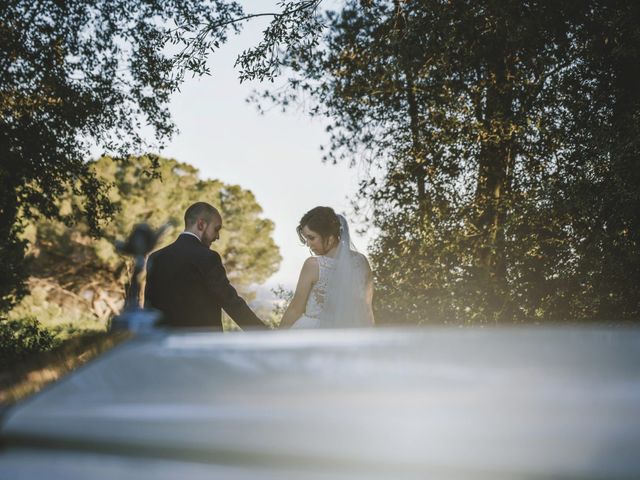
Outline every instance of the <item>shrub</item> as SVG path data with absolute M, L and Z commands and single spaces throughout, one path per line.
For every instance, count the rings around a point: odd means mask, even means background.
M 10 319 L 0 318 L 0 364 L 7 366 L 31 354 L 50 350 L 57 346 L 59 342 L 49 330 L 42 326 L 39 321 L 32 317 L 27 317 L 22 319 Z

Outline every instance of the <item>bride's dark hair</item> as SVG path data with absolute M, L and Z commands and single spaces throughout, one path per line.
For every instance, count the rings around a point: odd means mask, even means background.
M 312 209 L 303 215 L 296 230 L 299 237 L 302 243 L 306 243 L 304 236 L 302 234 L 302 229 L 306 226 L 311 230 L 318 233 L 325 240 L 332 236 L 339 240 L 340 236 L 340 222 L 336 214 L 332 208 L 319 206 Z

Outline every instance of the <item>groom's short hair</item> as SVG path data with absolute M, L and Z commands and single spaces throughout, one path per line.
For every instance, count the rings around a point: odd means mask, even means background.
M 209 204 L 205 202 L 196 202 L 186 209 L 184 217 L 185 225 L 186 229 L 190 227 L 200 218 L 204 218 L 208 221 L 212 221 L 215 216 L 221 217 L 219 212 L 216 208 Z

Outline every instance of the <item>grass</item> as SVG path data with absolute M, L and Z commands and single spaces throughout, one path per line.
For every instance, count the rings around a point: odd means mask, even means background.
M 112 333 L 103 331 L 101 332 L 91 332 L 71 337 L 65 340 L 57 347 L 50 351 L 34 353 L 26 357 L 18 364 L 0 366 L 0 406 L 5 407 L 41 390 L 44 386 L 61 378 L 85 363 L 118 344 L 132 335 L 127 332 Z

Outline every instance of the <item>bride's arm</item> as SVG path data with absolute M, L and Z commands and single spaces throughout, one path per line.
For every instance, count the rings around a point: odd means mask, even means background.
M 294 296 L 291 302 L 285 312 L 280 323 L 280 328 L 289 328 L 305 312 L 307 300 L 313 284 L 317 281 L 319 274 L 318 262 L 316 258 L 310 257 L 304 263 L 299 277 Z

